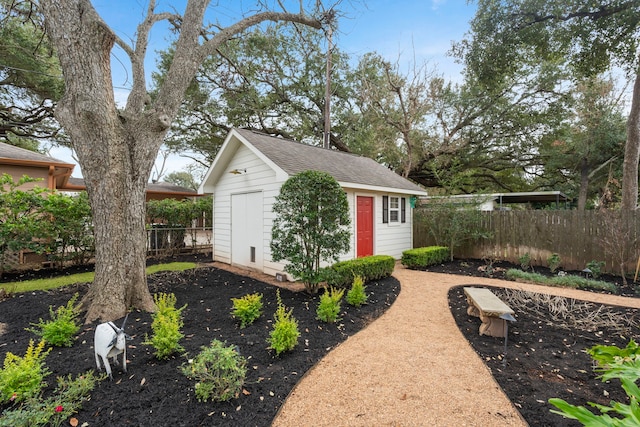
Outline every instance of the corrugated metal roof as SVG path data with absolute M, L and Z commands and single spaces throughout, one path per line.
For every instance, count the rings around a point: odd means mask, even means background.
M 367 157 L 309 145 L 244 129 L 235 129 L 243 138 L 289 175 L 293 175 L 303 171 L 314 170 L 327 172 L 339 182 L 386 188 L 391 188 L 425 193 L 425 190 L 412 182 L 402 177 L 386 167 Z

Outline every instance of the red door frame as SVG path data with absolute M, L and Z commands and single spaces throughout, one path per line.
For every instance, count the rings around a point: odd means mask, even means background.
M 356 219 L 357 223 L 356 238 L 356 255 L 358 258 L 366 256 L 373 255 L 373 243 L 374 239 L 373 226 L 373 206 L 374 198 L 366 196 L 356 196 Z

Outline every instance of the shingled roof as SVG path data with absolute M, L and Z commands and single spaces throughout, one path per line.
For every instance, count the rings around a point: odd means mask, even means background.
M 425 190 L 412 182 L 402 177 L 386 167 L 367 157 L 309 145 L 244 129 L 234 129 L 245 141 L 252 145 L 276 165 L 289 175 L 293 175 L 306 170 L 315 170 L 327 172 L 345 187 L 351 184 L 369 187 L 378 187 L 382 189 L 395 189 L 413 193 L 426 194 Z
M 191 197 L 198 196 L 197 192 L 194 190 L 173 184 L 164 182 L 157 183 L 147 183 L 147 194 L 156 194 L 168 196 L 176 196 Z M 75 190 L 84 190 L 87 188 L 83 178 L 70 178 L 68 188 Z
M 9 159 L 15 162 L 26 163 L 34 163 L 32 162 L 47 164 L 54 164 L 69 165 L 69 163 L 51 157 L 46 155 L 8 144 L 0 142 L 0 159 Z

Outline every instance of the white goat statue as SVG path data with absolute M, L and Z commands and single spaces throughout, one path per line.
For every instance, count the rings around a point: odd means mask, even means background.
M 131 339 L 124 331 L 128 315 L 127 314 L 120 329 L 112 322 L 107 322 L 99 324 L 95 329 L 94 342 L 94 349 L 97 367 L 101 370 L 100 358 L 104 362 L 106 372 L 111 379 L 113 379 L 111 368 L 108 358 L 112 358 L 114 364 L 118 365 L 117 356 L 122 353 L 123 355 L 123 371 L 126 372 L 126 340 Z

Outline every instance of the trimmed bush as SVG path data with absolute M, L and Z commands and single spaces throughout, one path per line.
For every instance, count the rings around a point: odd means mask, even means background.
M 449 248 L 441 246 L 430 246 L 428 247 L 417 248 L 404 251 L 402 255 L 401 261 L 404 266 L 411 269 L 418 269 L 445 262 L 450 259 L 450 252 Z
M 355 277 L 360 275 L 365 283 L 372 280 L 376 280 L 388 277 L 392 274 L 395 266 L 395 260 L 392 256 L 382 255 L 373 255 L 352 260 L 337 262 L 328 269 L 327 285 L 331 287 L 343 288 L 347 288 L 351 286 Z

